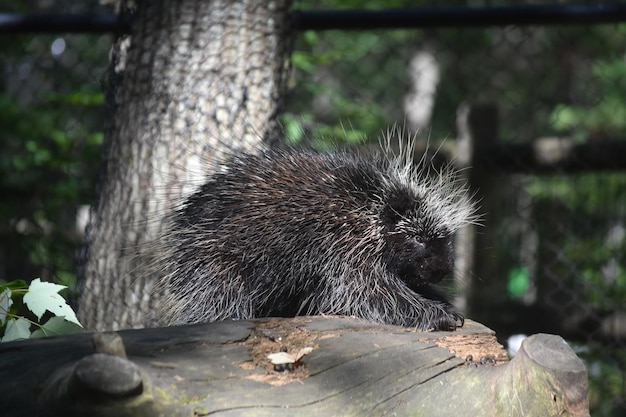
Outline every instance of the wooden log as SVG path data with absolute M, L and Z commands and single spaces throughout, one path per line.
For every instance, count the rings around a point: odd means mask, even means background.
M 583 363 L 559 336 L 536 334 L 525 341 L 518 355 L 509 363 L 492 330 L 468 320 L 463 328 L 455 332 L 417 332 L 412 329 L 374 324 L 343 317 L 300 317 L 291 319 L 265 319 L 249 321 L 234 321 L 166 328 L 119 331 L 123 344 L 112 335 L 86 334 L 0 344 L 0 413 L 4 416 L 203 416 L 460 416 L 588 416 L 587 377 Z M 266 355 L 281 352 L 292 354 L 306 347 L 314 349 L 296 363 L 293 370 L 277 372 Z

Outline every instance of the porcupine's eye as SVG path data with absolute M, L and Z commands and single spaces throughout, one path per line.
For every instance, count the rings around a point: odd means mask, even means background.
M 407 239 L 407 244 L 405 250 L 408 253 L 415 259 L 421 259 L 425 256 L 426 252 L 426 243 L 421 239 L 417 237 L 411 237 Z
M 416 288 L 426 284 L 438 282 L 453 269 L 453 252 L 450 238 L 422 239 L 418 236 L 408 236 L 402 233 L 388 234 L 387 251 L 387 267 L 411 288 Z

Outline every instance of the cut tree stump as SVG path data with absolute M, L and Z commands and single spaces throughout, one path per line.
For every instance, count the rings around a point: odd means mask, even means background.
M 492 331 L 476 322 L 466 321 L 464 327 L 454 332 L 417 332 L 412 329 L 374 324 L 346 317 L 300 317 L 291 319 L 263 319 L 248 321 L 233 321 L 165 328 L 121 331 L 116 334 L 85 334 L 0 344 L 0 414 L 4 416 L 134 416 L 425 416 L 588 416 L 587 375 L 582 362 L 560 336 L 537 334 L 526 339 L 516 357 L 508 363 L 505 352 Z M 294 363 L 275 367 L 266 356 L 277 352 L 291 362 L 302 348 L 314 348 Z

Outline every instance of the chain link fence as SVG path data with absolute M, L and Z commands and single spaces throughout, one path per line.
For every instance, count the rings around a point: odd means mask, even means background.
M 326 139 L 358 143 L 366 137 L 375 138 L 394 123 L 416 132 L 429 146 L 460 160 L 466 157 L 457 145 L 464 134 L 463 111 L 468 109 L 473 151 L 467 172 L 484 214 L 484 226 L 476 230 L 472 251 L 463 255 L 472 259 L 471 274 L 462 300 L 467 316 L 493 328 L 504 342 L 510 335 L 548 332 L 563 335 L 586 362 L 590 376 L 592 416 L 622 416 L 626 411 L 626 178 L 623 164 L 626 120 L 626 24 L 581 25 L 456 27 L 401 30 L 305 31 L 298 34 L 294 48 L 290 86 L 283 123 L 288 140 L 323 147 Z M 81 240 L 75 225 L 78 208 L 94 199 L 104 110 L 101 81 L 107 64 L 111 35 L 17 35 L 2 44 L 1 124 L 4 135 L 0 160 L 3 194 L 0 245 L 0 279 L 7 280 L 39 276 L 71 285 L 74 274 L 73 258 Z M 52 2 L 56 13 L 104 12 L 108 9 L 96 4 L 75 6 L 70 3 Z M 337 2 L 297 0 L 295 9 L 337 9 Z M 371 7 L 415 7 L 435 4 L 393 1 Z M 361 8 L 361 2 L 342 2 L 344 8 Z
M 88 205 L 94 200 L 96 183 L 99 174 L 104 120 L 102 78 L 108 64 L 108 53 L 112 40 L 112 34 L 83 35 L 70 33 L 1 35 L 0 62 L 2 73 L 0 80 L 0 123 L 2 134 L 0 145 L 0 228 L 0 281 L 20 279 L 28 281 L 36 277 L 73 287 L 76 274 L 75 257 L 81 243 Z M 4 13 L 101 13 L 109 10 L 94 2 L 51 1 L 31 2 L 16 2 L 0 1 L 0 10 Z

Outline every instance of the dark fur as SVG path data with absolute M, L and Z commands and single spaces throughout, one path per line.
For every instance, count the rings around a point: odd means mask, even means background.
M 438 282 L 453 269 L 452 236 L 456 229 L 472 220 L 473 209 L 461 188 L 444 173 L 430 179 L 409 163 L 405 154 L 376 163 L 354 155 L 275 150 L 234 158 L 189 198 L 173 217 L 164 239 L 161 264 L 168 274 L 160 283 L 168 296 L 160 314 L 161 322 L 168 324 L 319 313 L 349 315 L 385 323 L 428 329 L 452 330 L 463 323 L 463 317 L 429 285 Z

